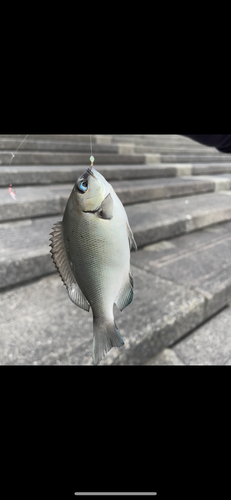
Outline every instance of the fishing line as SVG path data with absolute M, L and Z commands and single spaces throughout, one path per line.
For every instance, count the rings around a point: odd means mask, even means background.
M 29 134 L 27 134 L 21 142 L 17 148 L 14 152 L 11 152 L 11 157 L 9 162 L 4 165 L 6 166 L 11 166 L 11 163 L 17 152 L 23 143 L 27 138 Z M 10 184 L 9 189 L 8 187 L 9 193 L 14 200 L 16 200 L 16 195 L 15 191 L 12 191 L 12 184 Z
M 95 158 L 94 160 L 94 156 L 92 156 L 92 145 L 91 134 L 90 136 L 90 141 L 91 155 L 90 157 L 91 165 L 90 169 L 92 169 L 93 165 Z
M 21 142 L 17 148 L 14 152 L 11 152 L 11 157 L 10 161 L 5 165 L 7 166 L 11 164 L 12 160 L 15 156 L 15 154 L 16 154 L 18 150 L 26 139 L 27 139 L 28 135 L 28 133 L 23 140 Z

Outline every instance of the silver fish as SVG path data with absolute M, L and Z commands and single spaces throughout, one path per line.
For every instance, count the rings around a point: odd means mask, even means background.
M 92 309 L 93 317 L 93 364 L 98 364 L 109 350 L 114 346 L 118 347 L 122 346 L 124 342 L 115 323 L 113 309 L 115 303 L 121 312 L 133 300 L 133 280 L 130 265 L 130 251 L 133 246 L 136 251 L 137 246 L 123 205 L 112 187 L 101 174 L 94 169 L 88 168 L 79 178 L 74 186 L 67 203 L 62 221 L 55 224 L 50 238 L 52 258 L 66 287 L 70 299 L 78 306 L 87 311 Z

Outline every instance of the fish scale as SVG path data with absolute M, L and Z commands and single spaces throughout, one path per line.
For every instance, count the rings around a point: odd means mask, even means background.
M 115 275 L 115 268 L 119 273 L 121 266 L 123 270 L 124 263 L 120 252 L 119 254 L 119 247 L 122 243 L 123 239 L 127 238 L 126 229 L 124 224 L 124 232 L 120 227 L 120 237 L 117 236 L 117 229 L 113 224 L 113 227 L 109 227 L 110 221 L 100 221 L 104 226 L 96 223 L 97 215 L 86 214 L 85 220 L 73 220 L 69 218 L 69 222 L 64 227 L 64 237 L 70 238 L 73 233 L 73 243 L 75 250 L 73 253 L 68 249 L 75 271 L 75 275 L 78 283 L 83 293 L 91 304 L 92 308 L 99 310 L 103 309 L 105 315 L 106 304 L 111 302 L 111 296 L 115 299 L 122 285 L 122 282 L 112 282 L 108 275 Z M 83 237 L 80 246 L 78 235 L 82 233 Z M 131 266 L 128 261 L 127 275 Z M 76 232 L 72 233 L 73 229 Z

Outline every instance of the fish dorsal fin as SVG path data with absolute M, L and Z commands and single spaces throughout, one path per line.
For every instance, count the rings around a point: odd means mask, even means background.
M 98 216 L 103 219 L 107 219 L 110 220 L 113 216 L 113 200 L 111 194 L 109 193 L 105 198 L 102 203 L 98 211 L 97 212 Z
M 63 229 L 62 222 L 57 222 L 52 229 L 50 241 L 51 250 L 50 250 L 55 265 L 59 273 L 62 280 L 66 286 L 69 297 L 76 305 L 85 310 L 88 311 L 90 310 L 90 305 L 86 298 L 83 294 L 78 285 L 71 269 L 67 255 L 63 235 Z
M 115 303 L 120 310 L 121 311 L 132 302 L 133 296 L 133 279 L 131 271 L 130 270 L 129 275 L 127 281 L 123 284 L 116 299 Z
M 133 233 L 127 221 L 128 240 L 129 238 L 130 249 L 134 248 L 135 250 L 136 252 L 137 250 L 137 245 L 135 241 Z

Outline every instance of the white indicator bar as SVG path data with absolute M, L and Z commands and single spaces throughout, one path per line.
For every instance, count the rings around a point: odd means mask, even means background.
M 148 496 L 157 495 L 157 492 L 75 492 L 74 494 L 78 496 L 83 496 L 81 495 L 90 496 L 102 496 L 100 495 L 107 496 L 107 495 L 114 496 L 134 496 L 132 495 L 139 496 L 144 496 L 142 495 Z

